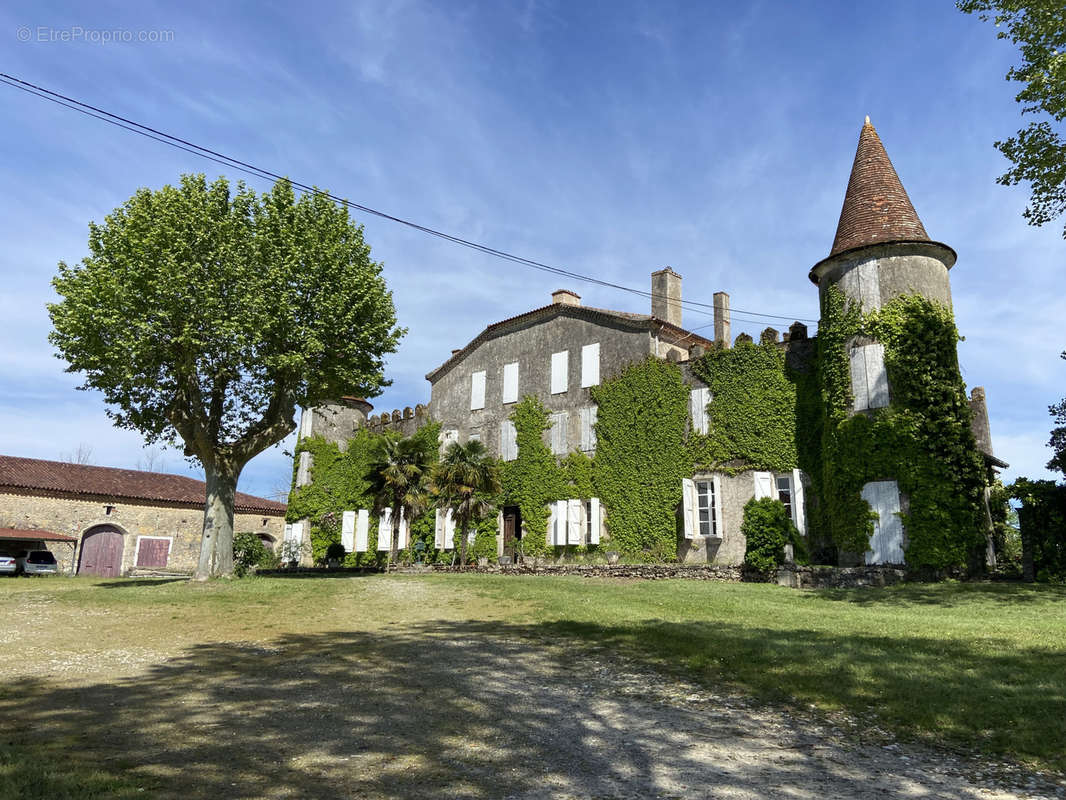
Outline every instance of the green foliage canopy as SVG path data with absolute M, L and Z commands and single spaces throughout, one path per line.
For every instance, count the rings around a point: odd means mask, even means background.
M 1032 122 L 1014 136 L 994 144 L 1014 165 L 997 181 L 1007 186 L 1027 181 L 1031 187 L 1031 200 L 1023 215 L 1032 225 L 1043 225 L 1066 212 L 1066 144 L 1061 135 L 1061 125 L 1066 117 L 1066 6 L 1059 0 L 958 0 L 957 7 L 967 14 L 977 13 L 982 20 L 991 20 L 999 30 L 997 38 L 1008 40 L 1020 48 L 1022 63 L 1007 71 L 1006 78 L 1024 85 L 1016 96 L 1023 113 L 1044 114 L 1051 118 Z
M 238 183 L 233 191 L 223 177 L 208 185 L 203 175 L 184 175 L 179 186 L 139 190 L 100 224 L 90 223 L 89 255 L 73 267 L 61 262 L 53 284 L 61 301 L 48 306 L 54 328 L 49 339 L 72 371 L 84 374 L 83 388 L 101 391 L 115 425 L 140 432 L 148 442 L 182 440 L 186 454 L 203 464 L 209 492 L 197 578 L 232 572 L 233 498 L 238 477 L 246 462 L 293 431 L 295 410 L 347 394 L 375 396 L 384 385 L 383 356 L 395 350 L 403 331 L 397 327 L 393 303 L 378 265 L 346 210 L 318 192 L 296 197 L 288 181 L 279 181 L 262 197 Z

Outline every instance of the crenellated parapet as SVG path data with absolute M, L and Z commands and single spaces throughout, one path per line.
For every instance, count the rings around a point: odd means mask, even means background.
M 372 415 L 365 421 L 365 427 L 374 433 L 383 433 L 387 431 L 393 431 L 398 432 L 405 436 L 413 435 L 417 430 L 429 422 L 430 418 L 428 406 L 424 404 L 418 404 L 413 409 L 409 406 L 401 410 L 397 409 L 377 415 Z

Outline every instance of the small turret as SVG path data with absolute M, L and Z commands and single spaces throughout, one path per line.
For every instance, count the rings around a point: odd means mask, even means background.
M 874 127 L 867 118 L 861 130 L 856 154 L 830 255 L 813 267 L 809 277 L 824 292 L 828 286 L 837 285 L 851 301 L 860 302 L 864 311 L 875 310 L 897 296 L 917 294 L 951 307 L 951 295 L 948 271 L 956 262 L 956 252 L 948 246 L 930 239 L 895 170 Z

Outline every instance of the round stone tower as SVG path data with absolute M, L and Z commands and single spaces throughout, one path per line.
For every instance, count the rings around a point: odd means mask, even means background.
M 815 265 L 808 275 L 823 295 L 829 286 L 837 286 L 851 302 L 860 302 L 864 312 L 875 310 L 897 296 L 916 294 L 952 306 L 948 271 L 956 261 L 956 252 L 947 245 L 930 240 L 868 116 L 862 128 L 834 242 L 829 256 Z

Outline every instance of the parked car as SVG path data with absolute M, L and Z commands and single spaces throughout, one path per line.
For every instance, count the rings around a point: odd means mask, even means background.
M 0 574 L 16 574 L 17 565 L 15 557 L 8 555 L 0 555 Z
M 28 575 L 35 574 L 55 574 L 59 571 L 54 554 L 47 550 L 34 550 L 32 551 L 22 551 L 16 558 L 16 574 L 24 574 Z

